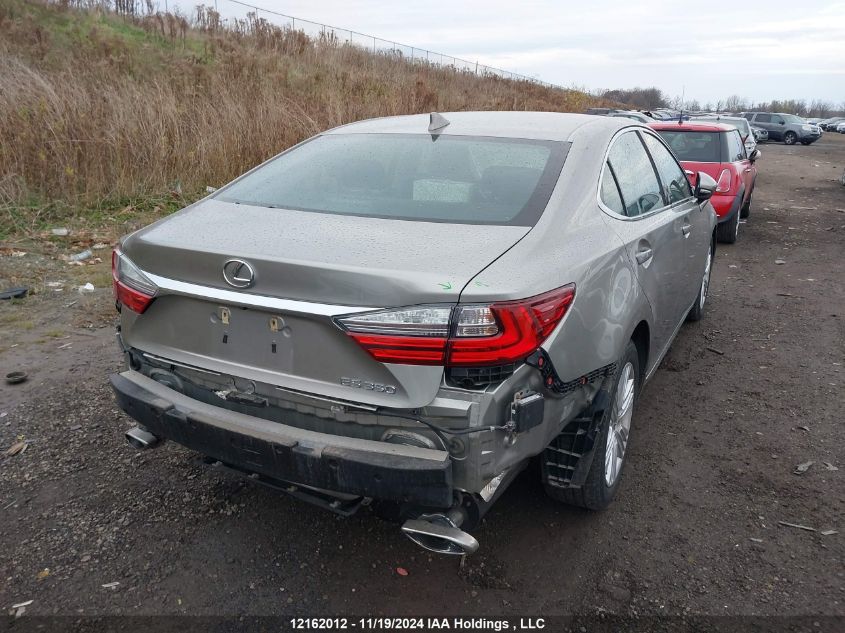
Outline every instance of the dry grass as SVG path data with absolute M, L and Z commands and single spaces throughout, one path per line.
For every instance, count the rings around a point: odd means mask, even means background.
M 532 110 L 579 111 L 595 102 L 582 93 L 428 67 L 326 40 L 319 41 L 254 20 L 239 24 L 235 30 L 220 29 L 213 12 L 204 12 L 198 26 L 189 28 L 175 17 L 121 18 L 113 14 L 20 0 L 4 0 L 0 7 L 0 234 L 21 234 L 66 217 L 97 208 L 121 206 L 177 189 L 189 198 L 208 185 L 220 185 L 254 165 L 318 131 L 362 118 L 440 110 Z

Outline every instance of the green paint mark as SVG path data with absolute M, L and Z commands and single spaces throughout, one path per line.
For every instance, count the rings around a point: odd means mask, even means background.
M 489 287 L 489 284 L 486 283 L 480 280 L 476 280 L 478 281 L 475 281 L 475 286 L 480 287 Z
M 441 283 L 437 284 L 440 285 L 442 289 L 447 290 L 453 289 L 452 288 L 451 282 L 447 282 L 445 283 Z

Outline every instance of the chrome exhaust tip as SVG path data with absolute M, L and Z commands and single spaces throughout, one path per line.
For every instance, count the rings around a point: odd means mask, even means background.
M 433 514 L 431 515 L 422 515 L 416 519 L 407 520 L 402 526 L 402 530 L 408 538 L 425 549 L 439 554 L 465 555 L 475 553 L 479 546 L 478 541 L 471 535 L 459 528 L 452 519 L 442 514 Z
M 142 450 L 152 448 L 160 443 L 160 438 L 154 435 L 141 427 L 137 426 L 126 432 L 125 436 L 129 444 L 135 449 Z

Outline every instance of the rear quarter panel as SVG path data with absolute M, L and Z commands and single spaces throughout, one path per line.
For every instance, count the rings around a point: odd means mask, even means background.
M 597 141 L 574 142 L 558 184 L 543 215 L 535 227 L 519 242 L 469 282 L 461 294 L 461 303 L 480 302 L 525 298 L 571 283 L 576 283 L 575 299 L 561 323 L 543 345 L 550 356 L 561 379 L 571 380 L 618 360 L 634 329 L 641 320 L 652 321 L 651 307 L 637 282 L 631 262 L 620 239 L 609 227 L 596 199 L 601 165 L 611 135 Z

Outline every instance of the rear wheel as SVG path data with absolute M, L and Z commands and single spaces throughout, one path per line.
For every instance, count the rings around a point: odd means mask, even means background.
M 638 397 L 641 379 L 638 353 L 633 341 L 629 341 L 618 366 L 610 405 L 605 412 L 600 423 L 600 432 L 595 444 L 593 460 L 584 484 L 577 488 L 561 488 L 545 484 L 545 489 L 548 495 L 555 500 L 593 510 L 602 510 L 609 506 L 617 491 L 625 461 L 634 407 Z
M 710 247 L 708 252 L 702 281 L 699 290 L 698 298 L 695 305 L 690 310 L 687 317 L 688 321 L 698 321 L 702 318 L 705 303 L 708 295 L 715 247 L 713 240 L 711 240 Z
M 736 212 L 730 220 L 717 225 L 716 234 L 718 242 L 732 244 L 737 241 L 740 215 L 741 212 Z
M 794 145 L 798 139 L 797 134 L 793 132 L 789 131 L 784 134 L 783 140 L 786 145 Z

